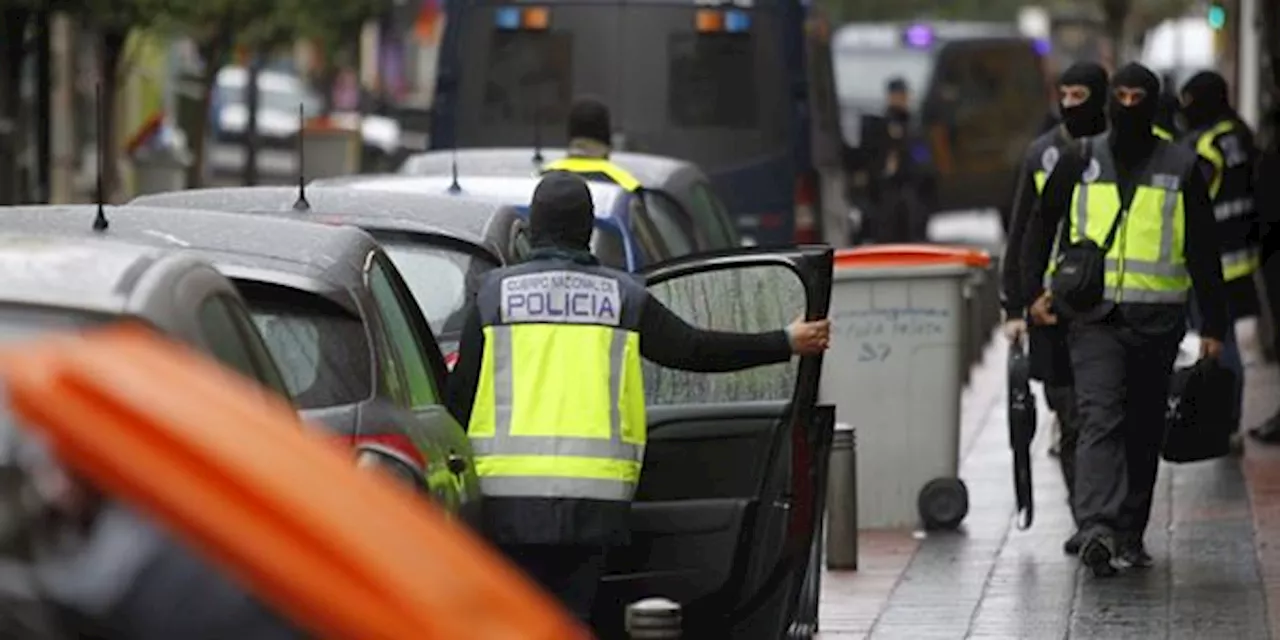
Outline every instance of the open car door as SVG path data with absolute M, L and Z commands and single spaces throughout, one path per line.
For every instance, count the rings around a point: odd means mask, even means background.
M 734 373 L 703 374 L 674 371 L 646 362 L 645 377 L 649 439 L 633 512 L 631 545 L 612 550 L 597 601 L 595 626 L 604 638 L 620 637 L 625 604 L 650 596 L 667 597 L 683 605 L 685 638 L 783 638 L 797 610 L 814 534 L 819 527 L 825 476 L 818 474 L 830 448 L 833 412 L 815 410 L 822 359 L 819 355 Z M 763 332 L 781 329 L 802 315 L 810 319 L 826 317 L 830 300 L 833 254 L 827 246 L 789 249 L 748 249 L 693 256 L 657 265 L 645 272 L 650 293 L 689 323 L 705 329 L 740 332 Z

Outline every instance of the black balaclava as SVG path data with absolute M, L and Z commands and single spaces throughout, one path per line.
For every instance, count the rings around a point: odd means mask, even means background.
M 1221 75 L 1212 71 L 1203 71 L 1194 75 L 1183 85 L 1181 93 L 1191 99 L 1181 109 L 1189 129 L 1201 129 L 1233 115 L 1229 101 L 1227 83 Z
M 1069 86 L 1078 85 L 1087 87 L 1090 93 L 1088 99 L 1081 104 L 1070 107 L 1059 106 L 1063 124 L 1070 135 L 1075 138 L 1101 134 L 1106 128 L 1107 124 L 1105 108 L 1107 100 L 1108 86 L 1107 72 L 1102 66 L 1092 62 L 1077 62 L 1064 71 L 1060 77 L 1059 86 Z
M 886 116 L 890 121 L 904 124 L 909 121 L 910 115 L 907 109 L 904 107 L 894 105 L 886 108 Z M 908 86 L 905 80 L 898 77 L 894 77 L 887 82 L 886 89 L 886 93 L 906 93 L 908 90 Z
M 589 97 L 582 97 L 575 100 L 570 109 L 568 119 L 568 135 L 570 139 L 581 138 L 593 140 L 605 145 L 610 145 L 612 141 L 612 133 L 609 109 L 599 100 Z
M 530 206 L 529 218 L 531 245 L 540 248 L 553 248 L 574 251 L 589 251 L 590 240 L 594 226 L 594 207 L 589 189 L 585 180 L 577 175 L 562 171 L 553 171 L 546 174 L 535 189 Z
M 1110 144 L 1114 156 L 1120 164 L 1132 166 L 1146 158 L 1154 147 L 1157 140 L 1153 131 L 1158 105 L 1159 80 L 1148 68 L 1136 63 L 1129 63 L 1114 74 L 1111 81 L 1111 91 L 1108 96 L 1107 107 L 1111 127 Z M 1115 98 L 1114 89 L 1124 87 L 1145 90 L 1145 97 L 1134 106 L 1124 106 Z

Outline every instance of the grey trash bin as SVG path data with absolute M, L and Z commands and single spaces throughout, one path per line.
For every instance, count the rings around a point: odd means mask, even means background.
M 833 322 L 831 351 L 825 359 L 819 400 L 836 406 L 840 421 L 857 424 L 859 461 L 857 466 L 858 526 L 865 529 L 911 527 L 921 523 L 928 528 L 953 528 L 963 520 L 968 508 L 967 488 L 958 478 L 959 456 L 960 398 L 966 364 L 971 309 L 964 291 L 974 280 L 973 272 L 985 269 L 991 260 L 983 251 L 946 247 L 881 246 L 838 251 L 830 315 Z
M 133 159 L 134 179 L 134 195 L 142 195 L 182 190 L 187 187 L 187 171 L 191 164 L 190 154 L 182 150 L 167 148 L 140 151 Z

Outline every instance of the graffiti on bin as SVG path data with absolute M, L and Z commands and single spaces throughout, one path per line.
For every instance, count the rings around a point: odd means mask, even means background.
M 952 312 L 944 308 L 906 308 L 891 307 L 838 311 L 832 314 L 833 332 L 838 339 L 858 341 L 855 358 L 859 362 L 884 362 L 893 354 L 893 342 L 904 339 L 916 339 L 940 336 L 945 332 Z

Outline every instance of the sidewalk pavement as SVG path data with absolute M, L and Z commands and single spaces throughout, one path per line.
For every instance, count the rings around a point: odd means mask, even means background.
M 1146 571 L 1130 571 L 1108 580 L 1095 580 L 1060 548 L 1073 529 L 1057 460 L 1047 455 L 1048 409 L 1041 404 L 1034 468 L 1036 510 L 1033 528 L 1022 532 L 1014 526 L 1014 501 L 1007 431 L 1004 367 L 1008 344 L 997 336 L 975 370 L 962 405 L 961 475 L 969 488 L 971 512 L 958 532 L 868 531 L 860 536 L 860 571 L 826 571 L 822 578 L 819 640 L 883 639 L 892 640 L 1101 639 L 1267 640 L 1273 628 L 1280 632 L 1280 449 L 1248 445 L 1245 457 L 1162 467 L 1146 543 L 1157 564 Z M 1242 324 L 1241 341 L 1247 355 L 1245 425 L 1257 424 L 1280 406 L 1280 372 L 1258 360 L 1250 327 Z

